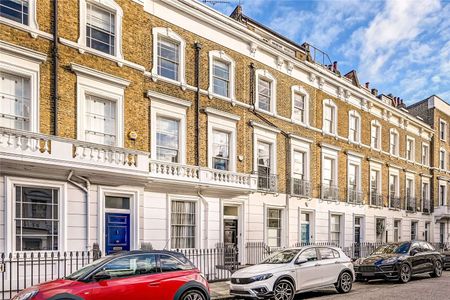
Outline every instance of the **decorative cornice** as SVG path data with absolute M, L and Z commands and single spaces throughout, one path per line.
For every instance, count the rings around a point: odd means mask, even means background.
M 20 46 L 15 45 L 7 42 L 1 41 L 0 42 L 0 50 L 11 53 L 12 54 L 16 56 L 25 57 L 27 58 L 41 63 L 46 61 L 47 57 L 47 55 L 43 53 Z
M 191 102 L 181 99 L 175 97 L 160 93 L 154 91 L 148 90 L 147 93 L 147 97 L 151 99 L 155 99 L 169 102 L 173 104 L 181 106 L 187 108 L 189 108 L 192 104 Z
M 204 112 L 209 115 L 219 116 L 220 117 L 233 120 L 235 121 L 239 121 L 241 117 L 234 114 L 222 111 L 211 107 L 208 107 L 204 109 Z

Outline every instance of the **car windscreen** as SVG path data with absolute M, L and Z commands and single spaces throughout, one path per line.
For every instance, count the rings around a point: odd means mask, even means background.
M 109 258 L 105 256 L 94 261 L 80 269 L 73 273 L 65 277 L 64 278 L 64 279 L 71 280 L 77 280 L 84 276 L 85 275 L 91 272 L 95 269 L 106 260 Z
M 261 264 L 279 264 L 288 263 L 292 261 L 294 259 L 301 249 L 288 249 L 290 250 L 285 250 L 279 251 L 274 254 L 263 261 L 262 260 Z
M 409 242 L 403 242 L 405 243 L 393 244 L 389 244 L 378 247 L 372 254 L 372 255 L 389 254 L 405 254 L 409 251 L 411 243 Z

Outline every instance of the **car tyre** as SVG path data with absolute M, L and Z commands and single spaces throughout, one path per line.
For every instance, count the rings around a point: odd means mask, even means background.
M 282 279 L 276 283 L 273 290 L 274 294 L 273 299 L 278 300 L 290 300 L 294 299 L 295 295 L 295 291 L 294 286 L 291 281 L 290 281 L 286 279 Z
M 442 263 L 440 260 L 436 260 L 434 264 L 434 268 L 432 273 L 430 273 L 431 277 L 435 278 L 437 277 L 441 277 L 443 268 Z
M 340 275 L 336 284 L 336 290 L 340 293 L 346 293 L 350 292 L 352 288 L 353 278 L 351 273 L 346 271 Z
M 184 292 L 179 299 L 182 300 L 206 300 L 206 298 L 204 294 L 200 291 L 195 289 L 191 289 Z
M 412 272 L 410 265 L 406 263 L 405 263 L 401 265 L 400 264 L 399 275 L 399 282 L 401 283 L 405 283 L 409 282 L 411 278 Z

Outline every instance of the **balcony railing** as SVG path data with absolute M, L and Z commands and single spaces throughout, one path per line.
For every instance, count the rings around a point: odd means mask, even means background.
M 323 183 L 321 186 L 321 197 L 323 200 L 332 201 L 338 201 L 339 199 L 339 190 L 337 186 L 333 185 L 325 184 Z
M 362 192 L 361 191 L 350 188 L 348 190 L 348 195 L 347 199 L 348 203 L 355 204 L 362 204 L 363 196 Z
M 407 196 L 405 197 L 406 209 L 409 212 L 416 212 L 416 199 L 415 197 Z
M 309 181 L 301 179 L 296 178 L 292 178 L 292 182 L 291 193 L 292 196 L 309 197 L 311 196 L 311 186 Z
M 217 185 L 236 188 L 256 189 L 256 176 L 234 172 L 201 167 L 181 164 L 155 160 L 150 160 L 150 176 L 156 179 L 178 180 L 185 182 L 189 182 L 208 185 Z
M 257 187 L 259 191 L 272 193 L 276 193 L 278 190 L 277 186 L 278 184 L 278 176 L 275 174 L 259 174 L 257 175 L 258 181 Z
M 383 207 L 384 206 L 383 199 L 383 195 L 379 193 L 372 191 L 370 194 L 370 205 L 379 207 Z
M 425 213 L 430 213 L 431 211 L 431 203 L 429 198 L 422 198 L 422 212 Z
M 400 209 L 401 207 L 401 202 L 400 197 L 394 195 L 390 195 L 389 200 L 389 207 L 393 209 Z

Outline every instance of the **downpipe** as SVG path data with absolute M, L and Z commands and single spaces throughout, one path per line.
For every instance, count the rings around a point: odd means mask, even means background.
M 205 228 L 204 240 L 207 241 L 208 241 L 208 231 L 209 225 L 208 227 L 209 221 L 209 205 L 207 199 L 202 195 L 200 191 L 197 191 L 197 194 L 200 199 L 201 199 L 204 206 L 204 213 L 205 223 L 204 230 Z M 206 248 L 208 248 L 207 246 Z
M 90 181 L 84 177 L 75 175 L 73 175 L 73 170 L 71 170 L 67 178 L 67 182 L 68 182 L 75 186 L 84 192 L 86 196 L 86 231 L 87 249 L 89 252 L 90 248 L 90 242 L 91 244 L 90 237 L 90 193 L 89 193 L 91 185 Z M 86 186 L 84 186 L 72 180 L 72 177 L 78 178 L 79 180 L 84 181 Z

